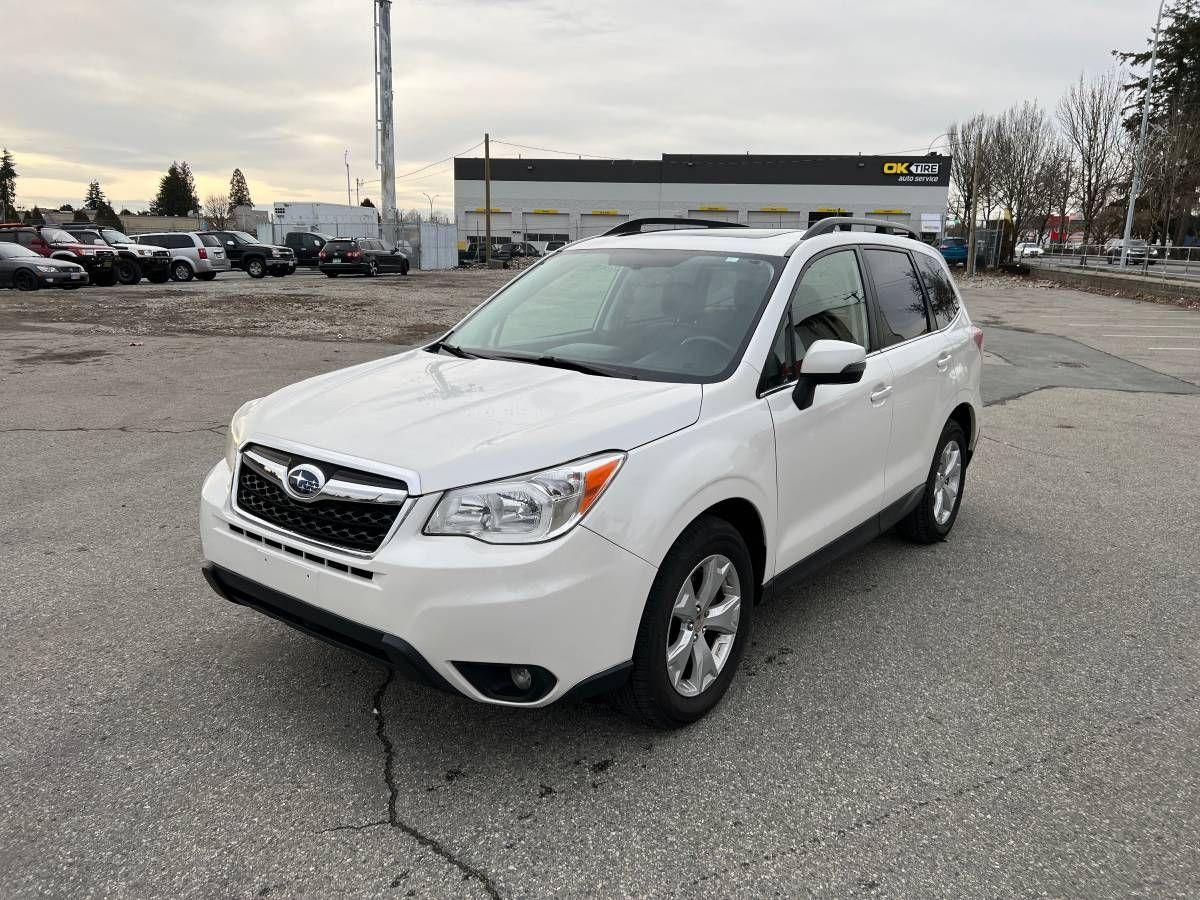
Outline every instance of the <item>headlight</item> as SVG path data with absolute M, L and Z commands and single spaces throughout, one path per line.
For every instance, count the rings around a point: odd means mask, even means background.
M 96 250 L 92 249 L 82 249 L 80 252 L 81 254 L 86 256 L 95 255 Z
M 231 471 L 235 469 L 238 451 L 245 436 L 245 421 L 248 414 L 263 398 L 259 398 L 247 402 L 240 407 L 232 418 L 227 437 L 225 455 L 226 461 Z
M 551 469 L 502 481 L 447 491 L 425 525 L 424 534 L 466 536 L 490 543 L 530 543 L 548 540 L 560 536 L 577 524 L 600 497 L 619 469 L 625 458 L 625 453 L 608 453 Z
M 37 265 L 36 267 L 38 271 L 46 273 L 53 273 L 60 270 L 54 267 L 41 265 Z
M 271 252 L 272 257 L 279 257 L 283 254 L 282 253 L 281 251 L 277 249 L 273 249 Z

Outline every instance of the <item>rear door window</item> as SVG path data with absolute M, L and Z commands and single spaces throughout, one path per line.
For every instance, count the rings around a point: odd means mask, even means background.
M 213 235 L 200 235 L 201 241 L 205 246 L 214 247 L 221 247 L 221 240 L 217 237 Z M 188 242 L 187 246 L 191 246 L 191 239 L 184 237 Z
M 902 250 L 867 248 L 864 252 L 874 285 L 880 317 L 880 346 L 885 347 L 915 338 L 930 331 L 929 322 L 921 281 L 907 252 Z
M 924 254 L 916 255 L 917 266 L 928 295 L 935 325 L 939 329 L 946 327 L 956 317 L 959 307 L 958 298 L 949 275 L 944 266 L 934 259 Z

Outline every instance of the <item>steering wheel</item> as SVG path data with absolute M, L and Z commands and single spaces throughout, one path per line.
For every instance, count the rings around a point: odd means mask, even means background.
M 736 353 L 736 348 L 716 337 L 708 335 L 694 335 L 683 340 L 679 346 L 683 348 L 694 342 L 708 342 L 716 345 L 732 354 Z

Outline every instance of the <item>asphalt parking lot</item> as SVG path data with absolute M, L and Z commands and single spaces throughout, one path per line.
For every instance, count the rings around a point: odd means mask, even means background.
M 505 272 L 451 272 L 379 280 L 296 278 L 0 296 L 0 447 L 8 482 L 0 515 L 0 574 L 6 618 L 0 633 L 0 894 L 7 896 L 796 896 L 1193 896 L 1200 891 L 1200 527 L 1200 312 L 995 279 L 967 289 L 967 304 L 986 334 L 984 431 L 951 541 L 919 549 L 886 537 L 762 609 L 743 669 L 719 709 L 691 729 L 649 732 L 596 703 L 523 711 L 489 708 L 391 679 L 384 669 L 218 599 L 202 580 L 196 527 L 199 481 L 221 453 L 228 417 L 241 402 L 306 376 L 383 355 L 442 328 L 504 281 Z

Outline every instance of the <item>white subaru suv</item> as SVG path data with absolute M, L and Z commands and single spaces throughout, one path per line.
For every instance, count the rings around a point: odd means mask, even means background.
M 204 482 L 200 518 L 206 577 L 218 594 L 321 638 L 384 662 L 404 676 L 481 701 L 524 707 L 608 692 L 625 711 L 653 725 L 672 728 L 699 719 L 720 700 L 739 666 L 760 598 L 890 528 L 919 543 L 943 540 L 955 523 L 979 426 L 982 330 L 972 325 L 941 256 L 898 225 L 835 217 L 803 231 L 750 229 L 688 220 L 636 220 L 552 253 L 514 279 L 433 344 L 294 384 L 239 408 L 231 423 L 227 453 Z

